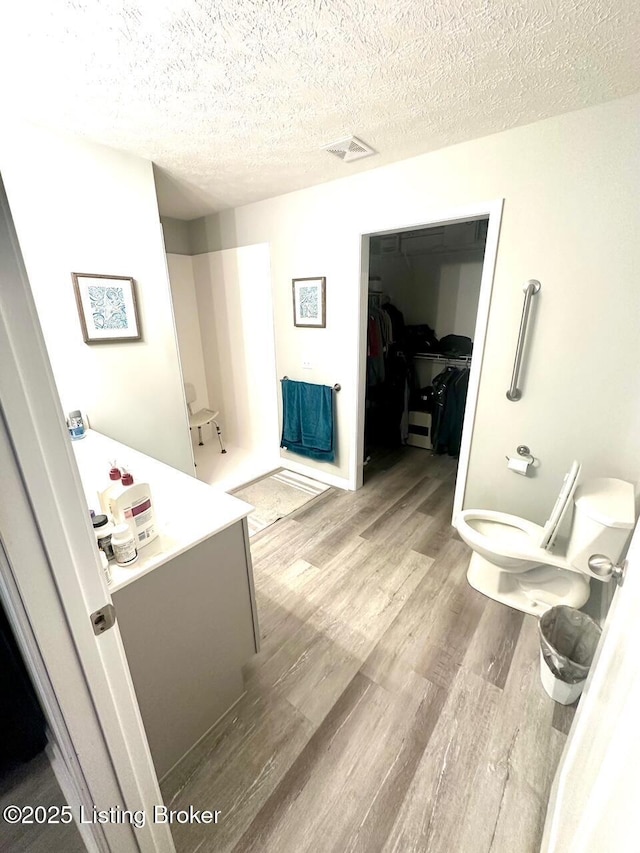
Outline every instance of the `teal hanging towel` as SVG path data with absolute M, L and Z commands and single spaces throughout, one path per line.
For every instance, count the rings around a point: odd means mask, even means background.
M 333 391 L 332 387 L 282 379 L 283 425 L 281 447 L 290 451 L 312 459 L 330 462 L 335 461 L 334 434 Z

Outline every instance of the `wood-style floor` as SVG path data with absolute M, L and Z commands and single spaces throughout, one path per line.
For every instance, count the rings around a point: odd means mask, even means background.
M 31 823 L 8 824 L 1 816 L 7 806 L 32 807 L 42 807 L 46 808 L 67 806 L 67 802 L 61 790 L 46 753 L 43 751 L 26 763 L 3 769 L 3 774 L 0 778 L 0 850 L 9 853 L 79 853 L 86 849 L 75 823 L 39 823 L 30 814 Z
M 221 810 L 218 826 L 173 826 L 178 853 L 249 853 L 353 852 L 534 853 L 539 847 L 549 789 L 573 713 L 553 704 L 540 686 L 537 621 L 483 597 L 467 584 L 465 575 L 470 552 L 450 526 L 455 460 L 408 448 L 388 456 L 367 471 L 366 487 L 355 493 L 333 491 L 251 540 L 263 648 L 246 669 L 246 696 L 162 784 L 166 803 L 173 808 L 193 807 Z

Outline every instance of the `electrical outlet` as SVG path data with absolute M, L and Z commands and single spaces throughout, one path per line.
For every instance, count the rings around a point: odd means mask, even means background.
M 312 366 L 311 361 L 307 360 L 303 360 L 302 365 L 303 369 L 312 369 Z

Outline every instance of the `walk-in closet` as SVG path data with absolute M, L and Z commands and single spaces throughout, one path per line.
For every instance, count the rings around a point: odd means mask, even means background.
M 447 455 L 455 459 L 459 456 L 480 291 L 488 218 L 370 236 L 365 421 L 365 466 L 391 451 L 408 446 L 422 448 L 426 454 Z

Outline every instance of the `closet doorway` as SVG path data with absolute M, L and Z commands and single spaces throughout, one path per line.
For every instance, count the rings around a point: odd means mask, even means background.
M 454 516 L 462 507 L 494 268 L 502 202 L 496 202 L 479 209 L 475 216 L 457 217 L 418 226 L 363 235 L 362 294 L 363 323 L 360 330 L 366 346 L 361 373 L 359 449 L 363 482 L 371 472 L 410 457 L 411 465 L 430 467 L 434 456 L 442 457 L 441 468 L 455 478 Z

